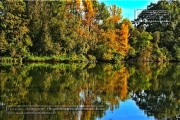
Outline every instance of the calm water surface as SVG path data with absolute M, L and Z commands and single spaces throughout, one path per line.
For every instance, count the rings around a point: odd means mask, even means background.
M 152 120 L 156 119 L 160 120 L 165 119 L 176 119 L 180 118 L 180 64 L 168 63 L 164 64 L 146 63 L 137 65 L 133 64 L 128 64 L 122 63 L 118 64 L 102 63 L 95 64 L 75 63 L 67 64 L 63 63 L 59 64 L 37 63 L 33 63 L 29 64 L 14 65 L 4 64 L 0 64 L 0 120 L 120 120 L 118 119 L 127 120 Z

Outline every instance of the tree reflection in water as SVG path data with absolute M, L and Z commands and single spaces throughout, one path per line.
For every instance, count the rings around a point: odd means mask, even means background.
M 144 74 L 139 68 L 139 70 L 135 68 L 137 70 L 131 76 L 129 80 L 129 87 L 133 93 L 132 92 L 131 97 L 136 103 L 140 109 L 144 110 L 147 115 L 149 116 L 153 116 L 157 119 L 175 119 L 180 116 L 180 69 L 180 65 L 178 64 L 170 64 L 156 65 L 152 64 L 154 65 L 148 65 L 149 68 L 150 66 L 151 71 L 147 72 L 150 74 Z M 142 86 L 140 81 L 143 81 L 141 78 L 145 78 L 147 79 L 143 79 L 150 82 L 146 83 L 151 85 L 144 85 L 145 81 Z M 143 67 L 144 70 L 147 67 Z M 144 86 L 148 87 L 144 89 Z M 139 76 L 139 77 L 136 76 L 140 75 Z M 135 90 L 132 89 L 136 88 L 135 89 Z M 148 71 L 143 71 L 146 72 Z M 138 77 L 136 78 L 133 77 Z
M 177 115 L 180 115 L 180 72 L 180 65 L 176 64 L 142 64 L 138 65 L 130 64 L 112 64 L 108 63 L 100 64 L 101 63 L 95 64 L 76 63 L 64 64 L 65 63 L 57 64 L 37 63 L 22 65 L 0 65 L 0 81 L 1 90 L 0 103 L 1 111 L 0 118 L 6 120 L 12 119 L 16 120 L 22 119 L 26 120 L 31 119 L 48 120 L 61 119 L 82 119 L 84 120 L 100 118 L 105 115 L 105 111 L 109 109 L 112 111 L 115 109 L 119 109 L 119 101 L 124 101 L 131 98 L 135 100 L 140 109 L 144 110 L 148 116 L 155 116 L 155 118 L 160 119 L 169 117 L 171 118 Z M 18 108 L 20 105 L 33 106 L 37 108 L 37 106 L 44 106 L 46 112 L 53 112 L 56 114 L 6 114 L 9 112 L 17 112 L 16 110 L 7 110 L 7 106 Z M 63 106 L 74 107 L 82 107 L 81 109 L 73 110 L 54 110 Z M 97 110 L 83 110 L 83 108 L 92 107 L 97 107 Z M 18 112 L 24 112 L 30 111 L 24 108 Z M 31 110 L 31 112 L 37 112 L 37 110 Z

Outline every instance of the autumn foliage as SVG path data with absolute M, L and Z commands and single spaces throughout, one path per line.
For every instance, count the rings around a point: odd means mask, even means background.
M 129 30 L 128 25 L 123 24 L 121 25 L 121 29 L 122 30 L 118 31 L 117 32 L 118 35 L 116 39 L 119 44 L 119 48 L 116 49 L 121 52 L 123 55 L 127 55 L 128 51 L 130 47 L 129 43 L 128 45 Z
M 129 34 L 129 28 L 127 24 L 122 23 L 122 8 L 115 6 L 117 5 L 107 6 L 104 4 L 97 1 L 87 0 L 69 0 L 65 1 L 29 1 L 25 2 L 21 1 L 16 1 L 16 6 L 13 6 L 12 1 L 5 1 L 1 2 L 1 8 L 8 8 L 6 9 L 2 9 L 3 13 L 0 18 L 2 28 L 0 31 L 0 37 L 4 39 L 1 40 L 5 46 L 0 46 L 1 51 L 0 55 L 9 55 L 14 56 L 19 53 L 23 57 L 29 57 L 30 55 L 47 56 L 57 56 L 61 55 L 66 56 L 72 55 L 74 59 L 81 56 L 81 58 L 104 60 L 120 60 L 126 56 L 128 52 L 129 48 L 128 40 Z M 17 20 L 13 19 L 9 20 L 11 17 L 19 19 Z M 18 28 L 14 27 L 18 24 Z

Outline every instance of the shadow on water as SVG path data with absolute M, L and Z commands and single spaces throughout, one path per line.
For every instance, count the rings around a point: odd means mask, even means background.
M 119 103 L 121 101 L 127 102 L 125 101 L 129 99 L 134 100 L 137 106 L 148 116 L 153 116 L 157 119 L 170 118 L 178 117 L 180 113 L 180 64 L 153 64 L 147 63 L 135 65 L 136 64 L 124 64 L 122 63 L 118 64 L 102 63 L 98 64 L 92 63 L 91 64 L 85 63 L 56 64 L 38 63 L 30 63 L 32 64 L 10 65 L 0 65 L 0 91 L 1 95 L 0 98 L 0 119 L 7 120 L 11 119 L 14 120 L 38 120 L 58 120 L 72 119 L 74 120 L 79 119 L 86 120 L 100 118 L 106 115 L 107 110 L 113 111 L 121 107 Z

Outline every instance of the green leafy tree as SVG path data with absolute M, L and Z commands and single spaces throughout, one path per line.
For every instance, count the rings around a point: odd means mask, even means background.
M 149 33 L 145 31 L 144 31 L 139 34 L 137 36 L 138 41 L 137 42 L 137 46 L 139 49 L 140 50 L 147 46 L 149 46 L 151 42 L 150 42 L 153 38 L 150 33 Z
M 176 39 L 180 39 L 180 22 L 178 22 L 178 24 L 176 26 L 175 30 L 173 31 L 175 35 Z
M 0 55 L 6 52 L 7 50 L 7 45 L 8 45 L 7 41 L 5 37 L 5 33 L 3 32 L 1 33 L 0 34 Z
M 53 47 L 52 38 L 50 32 L 50 19 L 52 15 L 50 5 L 50 3 L 46 1 L 29 1 L 27 2 L 28 16 L 30 20 L 30 26 L 29 24 L 30 33 L 34 45 L 32 46 L 31 51 L 34 52 L 41 53 L 42 55 L 51 54 L 52 52 Z M 37 47 L 40 46 L 42 47 Z
M 2 13 L 0 18 L 1 24 L 0 22 L 2 28 L 0 32 L 1 33 L 1 37 L 5 32 L 5 35 L 3 35 L 6 40 L 8 44 L 7 46 L 8 50 L 7 53 L 13 57 L 16 56 L 27 56 L 29 53 L 29 46 L 33 46 L 32 45 L 31 39 L 28 34 L 29 30 L 27 27 L 28 23 L 28 20 L 25 14 L 26 10 L 26 6 L 25 2 L 21 1 L 1 1 L 1 6 L 3 6 Z
M 176 28 L 175 27 L 179 21 L 180 19 L 180 11 L 179 4 L 180 6 L 180 1 L 171 1 L 161 0 L 156 3 L 151 3 L 151 4 L 147 6 L 147 10 L 168 10 L 169 14 L 170 15 L 166 16 L 166 19 L 170 19 L 170 22 L 168 23 L 164 22 L 160 22 L 160 20 L 161 19 L 157 18 L 159 22 L 152 23 L 148 22 L 144 24 L 148 25 L 145 29 L 147 30 L 145 31 L 152 32 L 159 31 L 163 32 L 168 31 L 166 30 L 172 31 Z M 143 20 L 147 18 L 146 14 L 142 14 L 147 11 L 145 10 L 143 10 L 138 16 L 137 20 Z M 144 23 L 142 22 L 136 27 L 141 28 L 143 28 Z
M 158 45 L 158 44 L 160 40 L 160 33 L 161 32 L 157 31 L 152 34 L 153 37 L 153 41 L 152 42 L 157 45 Z

